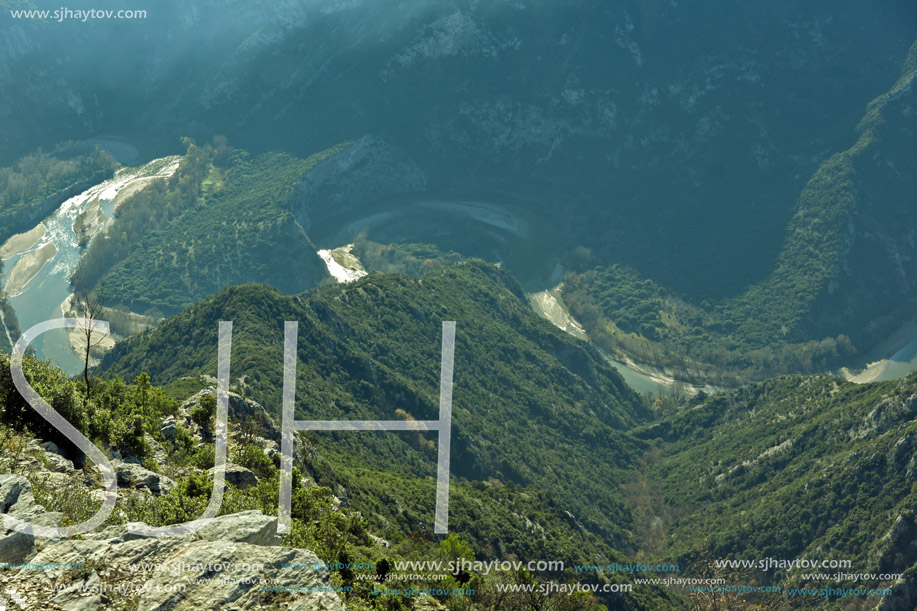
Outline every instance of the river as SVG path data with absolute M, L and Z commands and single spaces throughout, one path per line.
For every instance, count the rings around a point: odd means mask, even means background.
M 912 371 L 917 370 L 917 338 L 913 334 L 913 324 L 905 325 L 902 331 L 910 330 L 909 343 L 898 349 L 889 357 L 869 363 L 867 367 L 860 371 L 854 371 L 844 368 L 840 372 L 842 376 L 851 381 L 858 383 L 864 383 L 878 381 L 884 381 L 902 378 Z
M 100 228 L 105 226 L 113 217 L 117 195 L 129 186 L 136 190 L 137 182 L 156 177 L 168 177 L 177 169 L 180 157 L 171 156 L 157 159 L 137 168 L 121 168 L 113 177 L 63 202 L 56 212 L 44 220 L 45 232 L 38 242 L 23 252 L 15 253 L 4 261 L 3 284 L 21 259 L 28 258 L 35 262 L 38 251 L 51 252 L 56 248 L 56 253 L 40 266 L 23 287 L 10 297 L 9 301 L 19 321 L 20 328 L 24 331 L 41 322 L 62 317 L 61 305 L 70 294 L 69 277 L 78 264 L 82 253 L 73 224 L 97 200 L 101 205 Z M 82 360 L 71 350 L 65 330 L 50 331 L 36 339 L 33 345 L 39 357 L 48 359 L 72 376 L 82 370 Z

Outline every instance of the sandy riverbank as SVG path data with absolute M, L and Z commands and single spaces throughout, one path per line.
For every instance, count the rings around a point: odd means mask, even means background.
M 710 385 L 698 386 L 677 379 L 668 372 L 634 361 L 626 355 L 614 357 L 597 348 L 604 358 L 618 370 L 629 384 L 639 392 L 658 392 L 662 389 L 671 389 L 682 394 L 692 396 L 701 391 L 711 394 L 720 390 Z M 582 326 L 571 316 L 562 299 L 562 282 L 553 288 L 528 295 L 529 302 L 533 309 L 545 317 L 558 328 L 579 339 L 587 340 L 588 336 Z M 555 270 L 555 276 L 560 277 L 563 268 Z
M 325 263 L 330 275 L 336 279 L 339 283 L 351 282 L 359 279 L 367 274 L 358 258 L 350 252 L 354 244 L 349 244 L 332 250 L 319 250 L 317 254 Z
M 851 369 L 845 366 L 839 370 L 839 374 L 847 380 L 857 383 L 869 383 L 885 377 L 896 377 L 910 370 L 908 366 L 891 360 L 891 358 L 913 342 L 917 336 L 917 320 L 912 320 L 904 323 L 893 333 L 884 339 L 871 350 L 865 359 L 866 365 L 864 369 Z
M 97 197 L 89 205 L 84 212 L 81 213 L 73 224 L 73 230 L 77 237 L 79 244 L 84 245 L 89 243 L 102 228 L 105 221 L 105 217 L 102 212 L 100 201 Z
M 141 191 L 150 185 L 153 181 L 162 178 L 157 176 L 152 177 L 138 178 L 119 190 L 113 202 L 113 209 L 116 214 L 122 204 L 128 199 Z
M 18 260 L 8 276 L 4 290 L 8 296 L 12 296 L 22 291 L 48 261 L 52 259 L 58 252 L 57 247 L 52 243 L 48 243 L 37 249 L 26 253 Z
M 579 339 L 583 340 L 587 339 L 587 335 L 581 325 L 570 315 L 562 301 L 562 283 L 553 288 L 528 295 L 530 303 L 536 311 L 542 314 L 557 327 Z
M 45 224 L 41 223 L 31 230 L 26 232 L 14 235 L 7 240 L 0 248 L 0 259 L 7 259 L 33 248 L 44 236 L 46 232 Z

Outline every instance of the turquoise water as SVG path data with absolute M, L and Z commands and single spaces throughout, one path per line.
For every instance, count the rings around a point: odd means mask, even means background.
M 670 387 L 655 380 L 649 376 L 632 368 L 625 364 L 613 359 L 608 359 L 629 386 L 639 393 L 664 394 L 670 392 Z
M 68 200 L 53 214 L 44 221 L 47 228 L 45 236 L 32 251 L 47 243 L 53 243 L 58 249 L 57 254 L 47 262 L 21 292 L 9 299 L 19 321 L 20 328 L 24 331 L 43 321 L 62 317 L 60 306 L 70 293 L 68 277 L 80 260 L 80 251 L 72 225 L 76 218 L 88 205 L 97 186 Z M 49 359 L 69 374 L 74 374 L 82 369 L 81 361 L 70 348 L 64 330 L 53 330 L 39 337 L 32 344 L 40 357 Z M 4 271 L 7 275 L 22 254 L 4 262 Z
M 917 337 L 912 342 L 891 356 L 884 365 L 880 373 L 875 377 L 874 381 L 882 381 L 903 378 L 909 373 L 917 369 Z
M 168 176 L 175 172 L 179 158 L 174 156 L 155 160 L 139 168 L 124 168 L 118 171 L 115 177 L 92 187 L 82 193 L 67 200 L 50 216 L 44 221 L 47 228 L 45 235 L 31 251 L 51 242 L 58 248 L 57 254 L 46 263 L 22 291 L 12 296 L 9 301 L 18 318 L 20 329 L 24 331 L 41 322 L 62 317 L 61 305 L 70 293 L 69 277 L 78 264 L 82 253 L 72 225 L 95 199 L 99 198 L 106 221 L 112 219 L 114 198 L 120 190 L 138 179 L 153 176 Z M 48 359 L 72 376 L 81 371 L 84 363 L 70 348 L 65 329 L 51 331 L 37 338 L 32 345 L 39 357 Z M 15 264 L 25 252 L 4 261 L 3 283 Z

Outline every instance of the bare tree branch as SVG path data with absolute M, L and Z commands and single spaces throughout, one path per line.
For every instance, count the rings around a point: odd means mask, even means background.
M 73 308 L 78 317 L 88 320 L 78 328 L 85 341 L 83 348 L 84 365 L 83 376 L 85 391 L 83 401 L 84 408 L 88 406 L 91 393 L 91 384 L 88 373 L 92 349 L 101 344 L 106 336 L 98 331 L 96 321 L 100 318 L 104 308 L 104 287 L 100 287 L 95 291 L 90 290 L 84 277 L 82 278 L 80 286 L 74 293 Z

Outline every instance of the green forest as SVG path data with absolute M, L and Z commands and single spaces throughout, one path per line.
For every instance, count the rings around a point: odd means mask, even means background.
M 598 354 L 564 335 L 530 311 L 515 281 L 484 263 L 472 262 L 438 268 L 416 278 L 379 274 L 351 285 L 323 287 L 299 297 L 286 297 L 265 286 L 250 285 L 233 288 L 195 305 L 150 332 L 126 340 L 104 359 L 102 370 L 129 379 L 146 370 L 156 384 L 167 384 L 185 376 L 215 371 L 217 321 L 233 320 L 233 377 L 246 393 L 277 415 L 282 377 L 282 321 L 300 320 L 297 417 L 319 419 L 434 419 L 438 417 L 439 344 L 441 320 L 457 321 L 456 375 L 464 391 L 455 397 L 453 438 L 454 470 L 459 475 L 479 480 L 535 485 L 556 495 L 582 523 L 609 542 L 626 545 L 628 521 L 620 497 L 609 494 L 605 482 L 617 479 L 642 449 L 620 431 L 649 418 L 649 411 Z M 431 444 L 416 434 L 378 434 L 312 433 L 314 443 L 360 464 L 370 463 L 400 476 L 427 477 L 435 473 L 435 453 Z M 430 521 L 412 513 L 395 515 L 391 505 L 374 509 L 388 520 L 404 521 L 411 530 L 432 528 Z M 506 431 L 507 418 L 528 424 Z M 433 495 L 423 502 L 432 509 Z
M 13 166 L 0 168 L 0 245 L 12 235 L 31 229 L 56 209 L 66 199 L 97 183 L 112 176 L 118 164 L 108 153 L 95 148 L 94 152 L 63 158 L 39 151 L 24 157 Z
M 261 403 L 277 417 L 279 398 L 283 320 L 300 322 L 297 418 L 435 418 L 438 402 L 439 328 L 443 319 L 457 320 L 456 373 L 450 537 L 445 540 L 432 534 L 436 438 L 417 433 L 316 433 L 308 435 L 303 467 L 320 486 L 294 489 L 294 529 L 284 544 L 312 549 L 323 558 L 373 561 L 446 557 L 457 549 L 468 558 L 564 558 L 565 573 L 508 576 L 517 581 L 554 579 L 614 583 L 629 577 L 578 574 L 570 567 L 595 561 L 622 562 L 640 546 L 626 494 L 611 482 L 626 482 L 648 445 L 625 431 L 650 420 L 651 411 L 594 350 L 564 335 L 530 310 L 515 280 L 488 264 L 473 261 L 438 267 L 418 277 L 376 274 L 351 285 L 321 287 L 291 298 L 261 284 L 231 288 L 192 306 L 152 330 L 126 340 L 107 357 L 89 391 L 46 362 L 26 357 L 28 379 L 51 405 L 100 446 L 139 457 L 145 466 L 177 478 L 176 491 L 155 499 L 124 501 L 122 520 L 141 520 L 158 526 L 195 518 L 205 506 L 210 484 L 198 475 L 181 476 L 181 468 L 212 465 L 213 446 L 192 444 L 186 432 L 176 431 L 174 443 L 161 438 L 160 418 L 175 413 L 181 399 L 202 386 L 196 380 L 215 371 L 217 322 L 233 320 L 232 388 Z M 263 476 L 257 488 L 229 491 L 222 513 L 258 509 L 276 516 L 278 466 L 241 443 L 230 447 L 231 460 Z M 685 608 L 688 599 L 657 587 L 639 586 L 625 596 L 547 598 L 563 609 L 638 608 Z M 8 360 L 0 362 L 0 401 L 7 448 L 17 447 L 14 437 L 22 431 L 66 445 L 58 433 L 37 423 L 11 384 Z M 91 514 L 97 505 L 76 489 L 64 496 L 39 488 L 40 499 L 75 523 Z M 348 601 L 357 609 L 410 609 L 410 599 L 379 600 L 368 593 L 372 585 L 344 572 L 335 578 L 355 588 Z M 481 592 L 462 609 L 488 609 L 498 575 L 465 575 L 461 581 Z M 168 448 L 168 462 L 161 465 L 152 459 L 149 437 Z M 387 551 L 370 544 L 367 531 L 393 542 Z M 331 494 L 348 499 L 348 510 L 331 511 Z M 212 426 L 211 409 L 191 416 L 204 427 Z
M 563 291 L 565 301 L 593 340 L 613 354 L 626 354 L 642 362 L 671 369 L 686 379 L 730 386 L 787 373 L 811 373 L 837 369 L 865 353 L 911 316 L 916 300 L 901 283 L 902 272 L 876 271 L 887 267 L 887 249 L 871 242 L 893 242 L 888 230 L 879 230 L 879 225 L 908 227 L 907 211 L 917 177 L 911 172 L 899 172 L 890 180 L 882 170 L 896 162 L 905 166 L 910 132 L 894 127 L 912 91 L 917 72 L 917 44 L 913 45 L 896 84 L 870 103 L 855 131 L 853 145 L 825 160 L 801 191 L 771 272 L 765 278 L 748 284 L 736 295 L 700 300 L 666 288 L 632 267 L 623 264 L 597 265 L 589 249 L 573 249 Z M 868 226 L 866 237 L 856 244 L 854 221 Z M 867 287 L 865 278 L 879 278 L 883 281 Z
M 169 447 L 168 474 L 183 466 L 206 468 L 213 461 L 213 446 L 196 446 L 180 431 L 172 443 L 162 440 L 157 423 L 216 370 L 216 327 L 219 320 L 233 320 L 232 389 L 262 404 L 278 418 L 283 320 L 299 320 L 296 410 L 299 419 L 431 419 L 437 416 L 440 321 L 457 320 L 450 536 L 446 541 L 432 534 L 436 437 L 415 433 L 308 433 L 301 466 L 320 486 L 294 491 L 295 528 L 285 544 L 316 549 L 322 557 L 376 562 L 437 557 L 460 550 L 471 558 L 563 558 L 568 564 L 566 574 L 518 575 L 511 579 L 556 579 L 600 583 L 631 578 L 602 572 L 587 574 L 569 569 L 580 564 L 630 562 L 678 564 L 681 577 L 723 578 L 736 583 L 787 588 L 811 585 L 799 573 L 716 568 L 713 559 L 808 557 L 846 559 L 860 572 L 901 573 L 917 563 L 917 551 L 906 534 L 914 518 L 917 378 L 857 386 L 830 376 L 785 376 L 690 401 L 639 398 L 589 345 L 570 338 L 531 312 L 517 283 L 504 272 L 479 261 L 436 266 L 415 277 L 375 273 L 352 284 L 324 286 L 287 297 L 267 286 L 250 284 L 228 289 L 188 308 L 156 328 L 122 342 L 97 371 L 87 402 L 84 387 L 49 364 L 27 357 L 30 380 L 50 403 L 96 442 L 142 458 L 146 467 L 159 469 L 144 438 L 147 434 Z M 629 608 L 752 608 L 787 602 L 780 594 L 725 595 L 713 599 L 685 589 L 638 585 L 627 595 L 578 600 L 570 609 Z M 174 493 L 124 507 L 126 518 L 167 525 L 191 518 L 206 505 L 209 482 L 195 475 L 181 477 Z M 276 515 L 277 465 L 242 444 L 230 446 L 231 460 L 263 476 L 257 488 L 230 491 L 223 512 L 257 508 Z M 7 440 L 19 430 L 62 441 L 37 424 L 7 378 L 0 386 Z M 358 579 L 344 570 L 335 578 L 355 587 L 348 601 L 358 609 L 409 609 L 409 600 L 375 601 Z M 484 609 L 494 594 L 492 576 L 467 575 L 480 594 L 449 609 Z M 89 514 L 91 507 L 72 502 L 61 507 L 74 523 Z M 212 426 L 213 404 L 192 417 L 204 427 Z M 393 542 L 387 551 L 370 544 L 367 532 Z M 800 607 L 842 604 L 838 601 L 792 601 Z M 348 500 L 346 510 L 331 510 L 331 495 Z
M 187 151 L 177 172 L 169 180 L 158 180 L 126 201 L 104 235 L 90 244 L 71 280 L 74 287 L 104 288 L 107 294 L 118 296 L 116 305 L 136 312 L 168 315 L 227 286 L 254 281 L 271 283 L 287 294 L 301 292 L 328 276 L 309 237 L 284 207 L 303 175 L 319 162 L 344 147 L 346 143 L 305 159 L 274 153 L 254 157 L 230 147 L 224 138 L 217 138 L 211 143 L 199 146 L 186 139 Z

